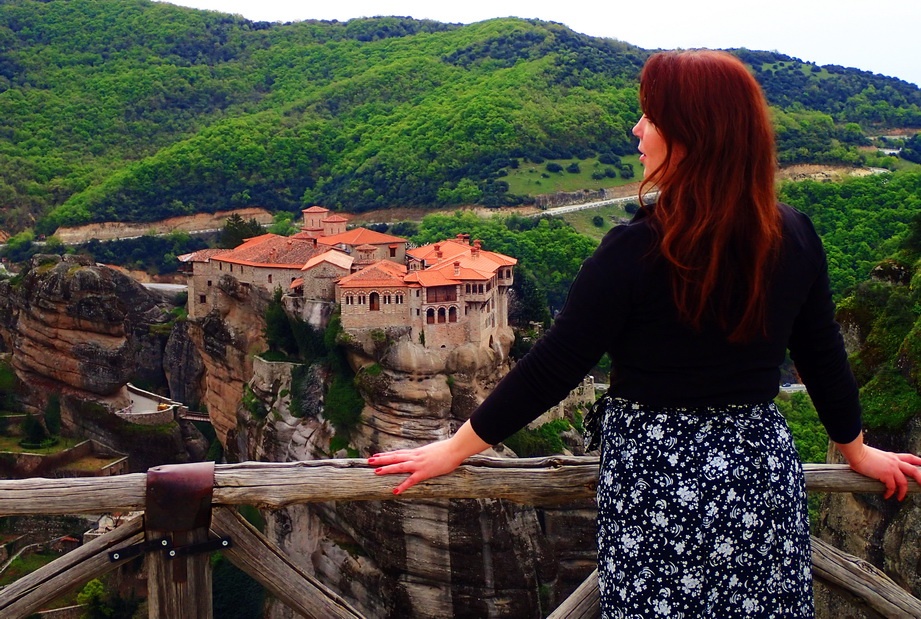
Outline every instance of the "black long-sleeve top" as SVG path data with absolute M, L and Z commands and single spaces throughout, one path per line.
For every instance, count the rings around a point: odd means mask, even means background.
M 725 333 L 714 325 L 697 331 L 680 321 L 673 301 L 665 262 L 656 252 L 655 234 L 643 208 L 630 224 L 611 229 L 593 255 L 585 261 L 554 324 L 477 409 L 470 420 L 476 434 L 491 445 L 500 442 L 564 398 L 607 351 L 613 362 L 611 395 L 649 405 L 690 407 L 764 403 L 778 394 L 780 369 L 788 348 L 830 438 L 844 444 L 856 438 L 862 426 L 857 384 L 851 371 L 834 313 L 823 246 L 808 217 L 782 203 L 783 239 L 777 266 L 771 279 L 767 308 L 768 337 L 741 344 L 729 342 Z

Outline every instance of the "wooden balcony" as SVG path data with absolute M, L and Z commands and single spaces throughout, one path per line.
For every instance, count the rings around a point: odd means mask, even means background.
M 280 463 L 247 463 L 215 466 L 207 475 L 209 501 L 201 501 L 208 522 L 191 531 L 154 529 L 163 507 L 148 502 L 150 478 L 169 468 L 186 480 L 185 471 L 202 464 L 156 467 L 149 472 L 102 478 L 0 480 L 0 515 L 65 514 L 146 510 L 145 519 L 136 519 L 88 543 L 0 590 L 0 616 L 8 619 L 26 617 L 65 591 L 71 590 L 131 559 L 124 549 L 143 542 L 165 540 L 181 555 L 182 544 L 211 544 L 220 548 L 226 558 L 260 582 L 265 588 L 303 616 L 320 619 L 361 617 L 346 601 L 289 560 L 282 551 L 239 516 L 234 506 L 245 504 L 268 508 L 311 502 L 377 500 L 392 500 L 393 478 L 376 476 L 363 459 Z M 401 494 L 399 498 L 499 498 L 525 504 L 552 505 L 593 497 L 598 477 L 597 457 L 557 457 L 522 459 L 472 458 L 451 475 L 426 481 Z M 876 568 L 813 538 L 812 552 L 815 578 L 850 595 L 882 617 L 921 617 L 921 602 L 907 593 Z M 150 550 L 145 555 L 149 577 L 149 616 L 153 618 L 206 619 L 211 617 L 210 565 L 205 553 L 169 561 L 167 552 Z M 883 485 L 851 471 L 846 465 L 806 464 L 805 469 L 807 490 L 821 492 L 883 492 Z M 594 618 L 599 615 L 596 573 L 591 575 L 550 617 Z M 917 483 L 909 482 L 909 493 L 921 492 Z M 182 578 L 176 578 L 182 560 Z

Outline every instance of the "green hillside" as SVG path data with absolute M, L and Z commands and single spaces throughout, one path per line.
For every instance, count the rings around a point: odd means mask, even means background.
M 636 97 L 637 75 L 649 52 L 626 43 L 576 34 L 562 25 L 534 20 L 500 19 L 462 26 L 400 18 L 272 24 L 141 0 L 6 0 L 0 9 L 0 227 L 14 232 L 30 227 L 47 234 L 59 226 L 106 220 L 151 221 L 171 216 L 249 205 L 292 211 L 313 203 L 353 212 L 392 206 L 511 205 L 559 188 L 552 177 L 538 184 L 507 182 L 518 166 L 553 161 L 580 161 L 582 171 L 603 173 L 606 160 L 635 153 L 630 130 L 639 113 Z M 783 161 L 894 164 L 858 149 L 882 126 L 921 127 L 921 90 L 903 82 L 841 67 L 816 68 L 779 54 L 738 50 L 763 81 L 775 106 Z

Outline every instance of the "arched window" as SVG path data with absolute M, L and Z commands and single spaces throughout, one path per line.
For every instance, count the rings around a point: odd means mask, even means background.
M 369 307 L 370 311 L 380 311 L 380 295 L 376 292 L 372 292 L 369 297 Z
M 452 323 L 458 322 L 457 321 L 457 308 L 453 306 L 449 308 L 448 317 L 448 321 Z
M 438 309 L 438 318 L 437 322 L 440 323 L 445 323 L 446 321 L 446 316 L 445 307 L 444 309 L 443 307 Z
M 435 316 L 434 309 L 430 308 L 428 308 L 426 314 L 426 320 L 427 324 L 434 324 L 435 322 Z

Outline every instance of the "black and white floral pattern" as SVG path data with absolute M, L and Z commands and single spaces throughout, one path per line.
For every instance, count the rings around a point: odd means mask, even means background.
M 649 407 L 617 398 L 607 398 L 603 420 L 601 469 L 598 490 L 599 581 L 602 613 L 606 619 L 665 618 L 814 618 L 810 548 L 803 472 L 786 423 L 773 404 L 688 409 Z

